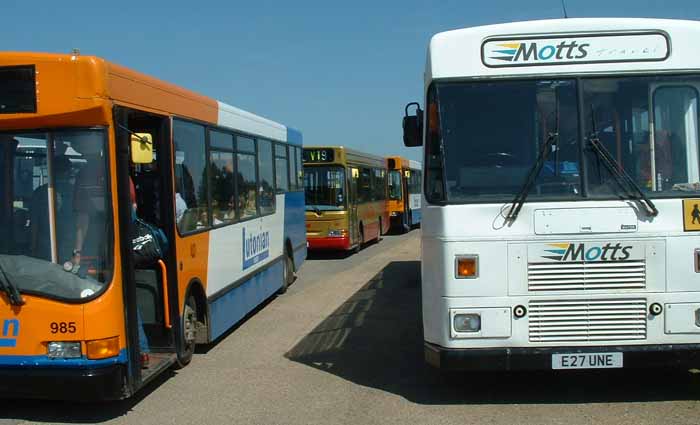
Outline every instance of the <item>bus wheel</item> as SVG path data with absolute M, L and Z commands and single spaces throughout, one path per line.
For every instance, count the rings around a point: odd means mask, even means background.
M 355 253 L 359 253 L 361 251 L 363 243 L 364 243 L 364 234 L 363 227 L 364 226 L 360 225 L 359 232 L 359 239 L 357 244 L 354 250 Z
M 181 326 L 182 326 L 183 344 L 183 348 L 178 352 L 176 365 L 178 369 L 184 367 L 191 362 L 194 353 L 196 337 L 197 313 L 197 304 L 194 296 L 190 294 L 188 296 L 184 307 Z
M 282 285 L 278 291 L 278 294 L 284 294 L 287 290 L 289 286 L 293 283 L 294 279 L 294 264 L 290 253 L 286 249 L 283 261 L 283 270 Z

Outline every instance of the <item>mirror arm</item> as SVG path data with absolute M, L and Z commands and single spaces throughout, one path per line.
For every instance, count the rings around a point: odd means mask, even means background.
M 125 126 L 121 124 L 117 124 L 118 127 L 123 130 L 126 131 L 132 136 L 136 138 L 142 143 L 151 145 L 152 143 L 151 141 L 145 138 L 144 138 L 131 130 Z

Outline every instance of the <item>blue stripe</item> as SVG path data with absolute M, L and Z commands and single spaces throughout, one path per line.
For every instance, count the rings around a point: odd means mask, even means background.
M 51 359 L 46 356 L 33 356 L 11 355 L 0 355 L 0 366 L 7 367 L 41 367 L 72 368 L 103 367 L 121 363 L 122 364 L 127 363 L 127 349 L 122 349 L 118 356 L 106 359 L 98 360 L 89 360 L 84 356 L 80 358 L 72 359 Z
M 515 55 L 516 51 L 516 49 L 509 49 L 505 50 L 495 50 L 492 52 L 499 53 L 509 55 Z
M 16 345 L 16 338 L 0 338 L 0 347 L 15 347 Z
M 218 298 L 210 304 L 211 326 L 211 333 L 210 340 L 216 339 L 277 291 L 282 286 L 283 270 L 283 263 L 279 260 L 276 264 L 257 274 L 247 281 Z
M 421 210 L 419 209 L 417 210 L 413 209 L 415 210 L 411 210 L 411 214 L 412 224 L 416 225 L 421 223 Z
M 303 142 L 303 137 L 301 132 L 300 131 L 293 128 L 287 127 L 287 143 L 294 145 L 301 146 Z
M 562 249 L 552 249 L 550 250 L 544 250 L 547 252 L 555 254 L 565 254 L 566 250 Z

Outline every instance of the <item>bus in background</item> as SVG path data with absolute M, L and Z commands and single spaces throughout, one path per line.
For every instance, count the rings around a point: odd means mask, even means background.
M 421 163 L 416 161 L 406 159 L 396 156 L 387 158 L 388 177 L 387 180 L 388 187 L 387 206 L 390 219 L 391 228 L 403 232 L 407 232 L 415 225 L 420 224 L 421 216 L 421 192 L 422 170 Z
M 387 172 L 385 159 L 341 147 L 306 147 L 303 152 L 304 172 L 304 184 L 306 208 L 306 233 L 309 250 L 360 250 L 363 244 L 373 240 L 378 241 L 389 229 L 389 219 L 386 204 Z
M 424 146 L 424 199 L 422 231 L 422 302 L 425 359 L 431 364 L 444 369 L 567 369 L 663 367 L 695 367 L 700 340 L 700 104 L 700 57 L 697 44 L 700 23 L 689 20 L 616 19 L 570 19 L 501 24 L 435 34 L 430 43 L 425 76 L 425 110 L 404 118 L 404 143 Z
M 128 397 L 170 366 L 183 367 L 191 361 L 195 344 L 212 342 L 271 295 L 284 291 L 306 256 L 303 189 L 301 177 L 302 135 L 296 130 L 92 56 L 7 52 L 0 55 L 0 227 L 3 231 L 0 246 L 0 392 L 15 396 L 81 399 L 116 399 Z M 142 221 L 160 229 L 165 234 L 158 258 L 151 265 L 135 267 L 139 252 L 152 236 L 134 232 Z

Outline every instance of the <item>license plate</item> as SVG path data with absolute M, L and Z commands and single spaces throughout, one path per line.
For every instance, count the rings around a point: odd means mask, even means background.
M 552 354 L 552 369 L 587 369 L 610 368 L 623 368 L 623 353 L 617 353 L 590 353 Z

